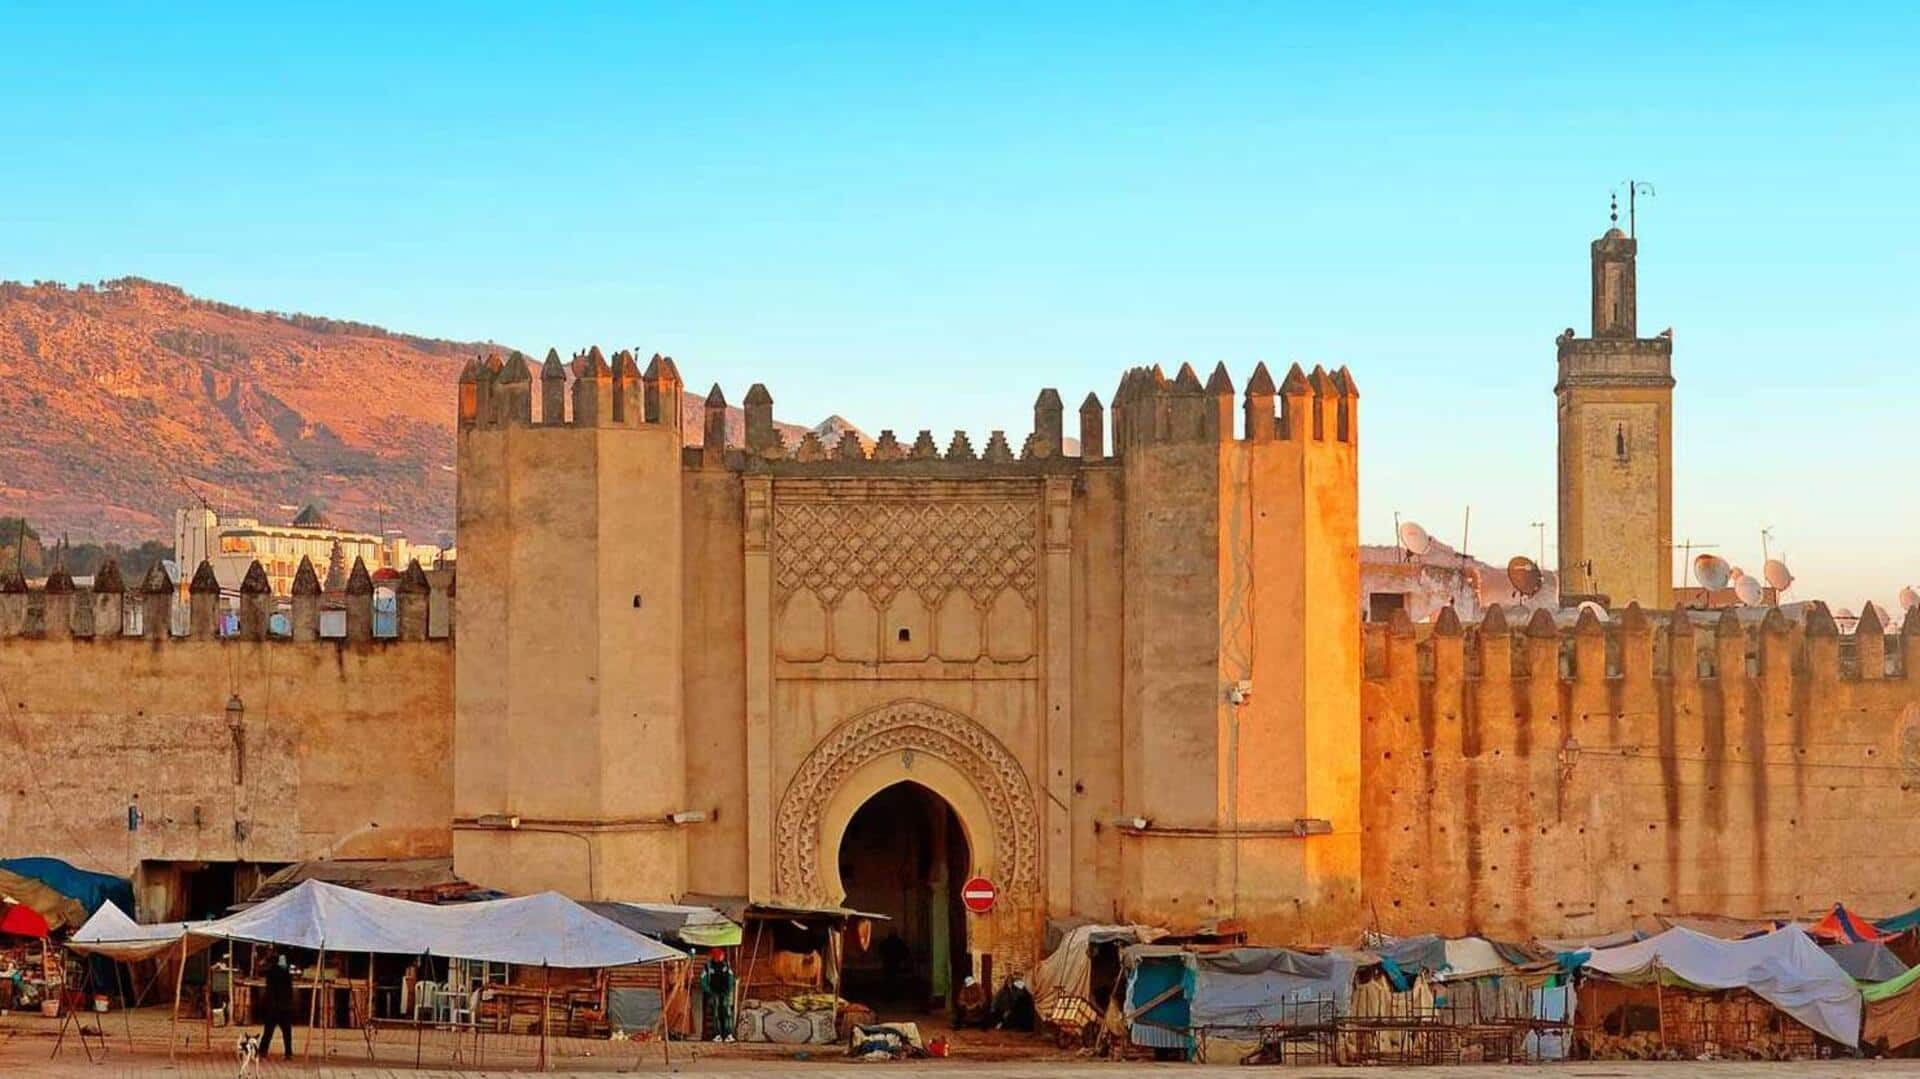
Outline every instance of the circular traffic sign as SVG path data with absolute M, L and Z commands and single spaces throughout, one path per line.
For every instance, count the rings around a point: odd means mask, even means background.
M 989 912 L 994 906 L 998 893 L 996 885 L 988 878 L 976 875 L 967 880 L 962 887 L 961 894 L 963 904 L 970 913 L 981 914 Z

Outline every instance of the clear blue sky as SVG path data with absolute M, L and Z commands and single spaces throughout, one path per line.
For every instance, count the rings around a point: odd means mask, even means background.
M 593 342 L 672 352 L 698 390 L 717 379 L 732 399 L 763 379 L 789 419 L 842 413 L 869 430 L 1026 428 L 1038 388 L 1108 396 L 1125 364 L 1227 361 L 1240 382 L 1256 359 L 1350 364 L 1363 392 L 1364 536 L 1385 542 L 1397 508 L 1451 541 L 1470 501 L 1475 551 L 1495 560 L 1536 547 L 1529 521 L 1553 519 L 1553 338 L 1565 325 L 1586 330 L 1586 243 L 1604 227 L 1607 189 L 1632 176 L 1658 185 L 1640 213 L 1642 331 L 1676 327 L 1678 530 L 1757 566 L 1760 526 L 1771 525 L 1808 591 L 1854 607 L 1920 580 L 1920 374 L 1919 18 L 1913 6 L 1617 4 L 1555 14 L 1533 3 L 1500 9 L 1143 5 L 1015 5 L 962 18 L 901 4 L 833 7 L 450 5 L 436 11 L 44 5 L 0 9 L 8 56 L 0 72 L 0 277 L 78 281 L 140 273 L 228 302 L 362 319 L 409 331 L 567 350 Z

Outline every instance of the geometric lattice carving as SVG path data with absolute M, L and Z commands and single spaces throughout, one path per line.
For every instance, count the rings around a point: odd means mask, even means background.
M 819 876 L 821 819 L 828 804 L 845 779 L 871 760 L 906 751 L 938 758 L 961 772 L 986 804 L 998 854 L 997 881 L 1009 906 L 1018 910 L 1037 910 L 1040 858 L 1037 809 L 1031 783 L 1015 757 L 988 730 L 966 717 L 924 701 L 900 700 L 852 717 L 838 725 L 814 748 L 789 785 L 777 810 L 775 835 L 777 895 L 790 901 L 837 902 L 841 897 L 827 895 Z M 1029 956 L 1002 954 L 1008 970 L 1024 970 Z M 1004 948 L 1023 952 L 1029 949 L 1018 940 L 1004 942 Z
M 1036 499 L 872 499 L 782 502 L 776 498 L 774 525 L 774 575 L 777 586 L 786 594 L 808 588 L 830 607 L 846 592 L 862 591 L 881 609 L 900 590 L 914 590 L 930 608 L 951 590 L 964 590 L 983 606 L 1005 588 L 1017 589 L 1030 605 L 1035 599 L 1038 540 L 1038 504 Z

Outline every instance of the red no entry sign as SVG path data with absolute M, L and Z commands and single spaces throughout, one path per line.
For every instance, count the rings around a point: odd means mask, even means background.
M 997 887 L 991 880 L 983 876 L 974 876 L 965 882 L 961 891 L 962 903 L 968 911 L 977 914 L 988 913 L 993 907 L 997 898 Z

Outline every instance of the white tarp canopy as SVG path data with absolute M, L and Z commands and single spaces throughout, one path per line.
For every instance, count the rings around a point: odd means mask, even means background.
M 195 927 L 210 923 L 177 922 L 143 925 L 136 923 L 112 902 L 105 902 L 67 942 L 67 948 L 81 953 L 102 955 L 118 961 L 129 962 L 146 959 L 177 949 L 183 935 Z
M 1862 996 L 1853 979 L 1806 934 L 1794 927 L 1743 940 L 1724 940 L 1683 928 L 1673 928 L 1641 942 L 1590 952 L 1585 970 L 1627 981 L 1652 980 L 1665 972 L 1702 989 L 1746 988 L 1814 1030 L 1848 1047 L 1857 1045 L 1862 1009 Z
M 685 958 L 684 953 L 602 917 L 554 891 L 498 900 L 438 906 L 372 894 L 310 879 L 282 894 L 224 919 L 191 925 L 187 931 L 196 938 L 278 944 L 315 950 L 435 956 L 569 968 L 609 967 Z

